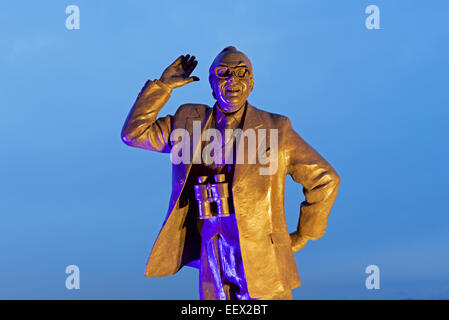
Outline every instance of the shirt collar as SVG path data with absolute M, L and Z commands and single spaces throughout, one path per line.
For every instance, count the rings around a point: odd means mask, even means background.
M 230 117 L 236 122 L 234 123 L 240 124 L 242 120 L 243 115 L 247 106 L 248 102 L 246 101 L 243 107 L 242 106 L 239 110 L 232 112 L 226 112 L 221 109 L 218 104 L 219 103 L 215 103 L 214 107 L 216 112 L 216 123 L 219 124 L 223 121 L 223 116 L 228 124 L 230 120 L 231 121 Z

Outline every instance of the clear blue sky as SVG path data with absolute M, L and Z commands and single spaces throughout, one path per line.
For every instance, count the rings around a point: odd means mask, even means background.
M 173 113 L 180 104 L 188 102 L 213 104 L 207 71 L 215 55 L 226 46 L 233 45 L 248 54 L 255 70 L 255 87 L 249 99 L 256 107 L 288 116 L 296 130 L 334 166 L 342 178 L 339 195 L 330 216 L 327 232 L 322 239 L 309 243 L 296 257 L 303 286 L 293 291 L 295 299 L 420 299 L 449 298 L 448 169 L 449 107 L 449 3 L 445 1 L 349 1 L 318 0 L 298 1 L 87 1 L 1 1 L 0 7 L 0 299 L 198 299 L 198 282 L 196 269 L 184 268 L 175 276 L 160 278 L 144 278 L 145 264 L 166 212 L 171 186 L 170 156 L 127 147 L 120 141 L 120 130 L 138 92 L 147 79 L 155 79 L 174 58 L 185 53 L 194 54 L 200 63 L 194 73 L 202 80 L 176 90 L 162 113 Z M 300 187 L 288 179 L 285 201 L 290 231 L 295 227 L 302 195 Z M 80 30 L 65 29 L 65 8 L 71 4 L 79 5 L 81 15 Z M 374 3 L 380 7 L 380 31 L 365 28 L 365 7 Z M 365 289 L 365 267 L 378 264 L 381 273 L 380 290 Z M 78 265 L 81 272 L 81 290 L 67 290 L 65 268 L 72 264 Z

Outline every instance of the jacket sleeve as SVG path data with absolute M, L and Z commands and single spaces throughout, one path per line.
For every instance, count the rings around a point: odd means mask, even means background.
M 340 180 L 339 176 L 328 162 L 323 158 L 296 133 L 292 128 L 290 120 L 287 119 L 285 127 L 284 136 L 286 147 L 284 155 L 286 157 L 287 171 L 291 176 L 295 182 L 302 184 L 305 197 L 305 201 L 301 203 L 300 210 L 300 216 L 298 224 L 297 232 L 300 236 L 310 240 L 315 240 L 323 236 L 326 230 L 327 222 L 329 214 L 336 197 Z
M 122 129 L 121 136 L 124 143 L 130 146 L 137 147 L 160 152 L 169 153 L 171 149 L 171 145 L 169 139 L 172 128 L 172 123 L 173 117 L 170 115 L 163 117 L 157 118 L 158 113 L 169 99 L 172 89 L 165 84 L 158 80 L 148 81 L 138 96 L 126 120 Z

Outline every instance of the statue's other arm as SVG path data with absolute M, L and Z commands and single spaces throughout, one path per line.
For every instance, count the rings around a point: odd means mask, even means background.
M 293 251 L 298 251 L 306 244 L 307 240 L 315 240 L 323 236 L 326 230 L 328 217 L 337 194 L 340 180 L 339 176 L 329 163 L 323 158 L 311 147 L 292 129 L 290 121 L 287 120 L 284 140 L 287 145 L 285 154 L 287 165 L 287 173 L 290 174 L 295 182 L 302 184 L 305 197 L 305 201 L 301 203 L 300 212 L 300 216 L 296 232 L 291 234 Z

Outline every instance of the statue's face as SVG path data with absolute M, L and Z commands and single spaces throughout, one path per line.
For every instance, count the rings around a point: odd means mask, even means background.
M 236 111 L 244 105 L 254 85 L 253 73 L 251 64 L 248 58 L 241 52 L 220 53 L 211 65 L 209 79 L 214 95 L 220 107 L 226 111 Z

